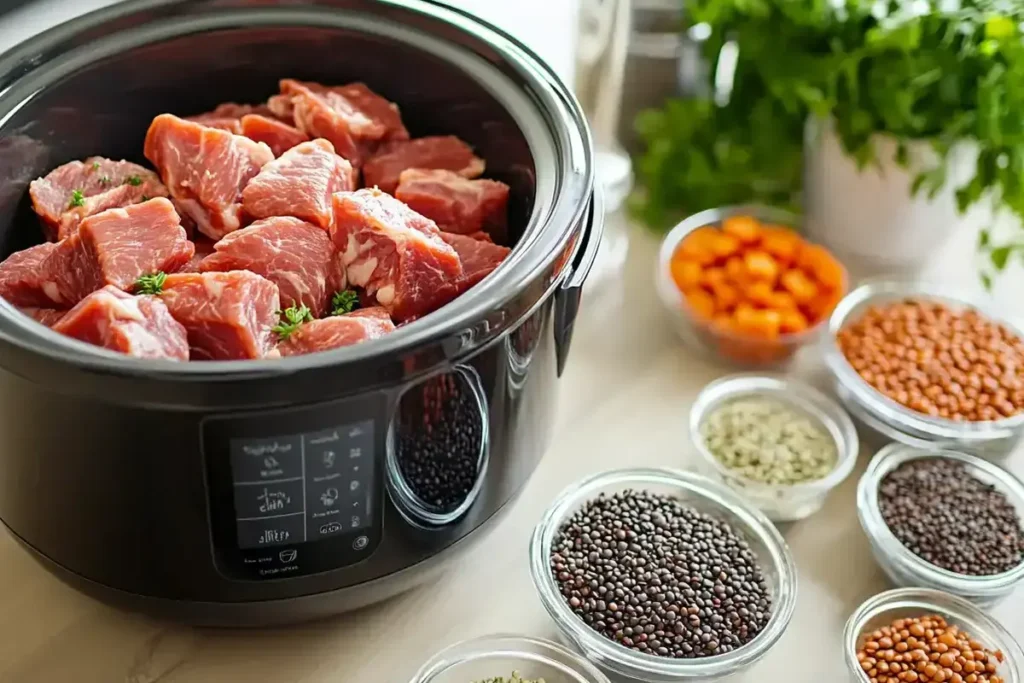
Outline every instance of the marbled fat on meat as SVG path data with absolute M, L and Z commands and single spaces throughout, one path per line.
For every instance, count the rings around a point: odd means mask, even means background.
M 82 161 L 74 161 L 58 167 L 45 176 L 32 182 L 29 189 L 33 208 L 43 221 L 44 231 L 51 241 L 61 240 L 73 234 L 83 219 L 111 208 L 125 207 L 151 198 L 168 196 L 168 190 L 154 172 L 131 162 L 111 160 L 99 157 L 92 157 Z M 75 191 L 82 195 L 76 202 Z
M 168 113 L 154 118 L 146 137 L 144 154 L 158 169 L 177 205 L 193 219 L 202 233 L 217 240 L 242 226 L 241 194 L 246 185 L 274 156 L 268 146 L 245 137 L 178 118 Z
M 43 263 L 57 249 L 57 244 L 47 242 L 13 253 L 0 264 L 0 297 L 16 306 L 39 307 L 47 308 L 63 304 L 62 299 L 55 289 L 53 283 L 48 280 L 46 271 L 43 267 Z
M 200 265 L 200 272 L 246 270 L 259 274 L 277 285 L 280 293 L 280 301 L 283 308 L 299 305 L 306 305 L 315 317 L 321 316 L 327 309 L 333 292 L 344 287 L 344 282 L 334 282 L 333 267 L 334 247 L 326 232 L 313 224 L 291 217 L 273 217 L 258 221 L 247 227 L 232 233 L 215 244 L 215 253 L 206 258 Z
M 55 331 L 91 344 L 140 358 L 160 358 L 178 361 L 189 360 L 189 350 L 185 328 L 172 317 L 164 303 L 156 296 L 133 296 L 109 285 L 84 298 L 52 327 Z
M 174 318 L 187 329 L 192 360 L 239 360 L 265 357 L 273 348 L 272 328 L 277 324 L 280 301 L 277 286 L 261 276 L 247 271 L 187 273 L 168 275 L 161 296 Z
M 257 218 L 276 216 L 292 216 L 317 224 L 326 231 L 333 219 L 332 196 L 338 192 L 355 190 L 356 181 L 355 172 L 349 162 L 335 153 L 334 148 L 328 140 L 319 139 L 301 143 L 264 167 L 248 184 L 243 193 L 243 206 L 247 214 Z
M 474 155 L 471 147 L 455 136 L 435 136 L 388 143 L 375 155 L 364 164 L 363 171 L 363 185 L 369 188 L 376 187 L 388 193 L 394 193 L 399 183 L 401 173 L 409 169 L 449 170 L 465 178 L 477 178 L 486 170 L 484 160 Z
M 303 324 L 277 347 L 282 356 L 302 355 L 351 345 L 381 337 L 393 331 L 395 327 L 387 311 L 381 307 L 373 307 L 338 316 L 332 316 Z
M 484 179 L 467 179 L 452 171 L 442 170 L 410 169 L 401 173 L 395 196 L 414 210 L 434 221 L 442 231 L 467 235 L 482 231 L 497 237 L 498 241 L 505 240 L 509 187 L 503 183 Z
M 345 266 L 349 283 L 363 288 L 398 322 L 429 313 L 445 302 L 446 285 L 462 275 L 462 268 L 457 252 L 443 240 L 435 224 L 384 192 L 374 189 L 364 189 L 360 191 L 334 194 L 334 223 L 331 229 L 331 236 Z

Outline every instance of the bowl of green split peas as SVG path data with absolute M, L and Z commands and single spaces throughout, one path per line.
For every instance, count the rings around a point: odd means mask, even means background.
M 718 479 L 741 494 L 758 507 L 773 521 L 784 522 L 802 519 L 820 510 L 829 493 L 853 471 L 859 448 L 857 433 L 850 418 L 839 404 L 811 386 L 790 378 L 772 375 L 738 374 L 720 379 L 706 386 L 698 396 L 690 412 L 689 430 L 700 459 L 700 468 L 703 473 Z

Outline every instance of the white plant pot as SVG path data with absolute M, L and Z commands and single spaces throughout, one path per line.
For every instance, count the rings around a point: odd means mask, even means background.
M 914 197 L 910 192 L 917 172 L 934 167 L 937 156 L 926 143 L 911 143 L 908 148 L 910 160 L 909 168 L 900 167 L 895 160 L 897 145 L 892 137 L 880 135 L 875 138 L 877 162 L 860 169 L 855 160 L 846 155 L 829 120 L 812 119 L 808 122 L 805 149 L 804 197 L 806 229 L 810 238 L 832 250 L 858 276 L 892 273 L 915 275 L 924 269 L 957 230 L 975 230 L 992 219 L 991 204 L 984 201 L 963 217 L 958 211 L 954 192 L 973 177 L 977 155 L 977 148 L 969 141 L 956 145 L 950 156 L 946 184 L 932 199 L 923 191 Z

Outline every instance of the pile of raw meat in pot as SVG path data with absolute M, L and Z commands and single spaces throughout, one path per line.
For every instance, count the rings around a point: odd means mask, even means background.
M 360 83 L 333 87 L 287 79 L 280 81 L 280 93 L 261 106 L 225 104 L 208 113 L 185 118 L 163 113 L 151 122 L 143 152 L 156 171 L 128 162 L 96 157 L 64 164 L 30 185 L 31 199 L 48 241 L 15 253 L 0 264 L 0 297 L 59 333 L 132 356 L 178 360 L 236 360 L 306 354 L 375 339 L 448 303 L 489 274 L 508 255 L 505 234 L 509 187 L 481 177 L 486 165 L 463 140 L 450 136 L 410 138 L 397 106 Z

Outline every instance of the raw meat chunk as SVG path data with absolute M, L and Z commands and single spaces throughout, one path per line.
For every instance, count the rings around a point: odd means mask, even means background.
M 462 266 L 463 274 L 455 283 L 456 288 L 460 294 L 480 281 L 494 270 L 510 253 L 510 249 L 488 241 L 475 239 L 474 237 L 449 233 L 441 233 L 442 239 L 454 248 L 458 254 Z
M 250 114 L 241 118 L 239 132 L 249 139 L 267 144 L 275 156 L 279 156 L 301 143 L 309 139 L 306 134 L 294 127 L 270 117 L 257 114 Z
M 223 103 L 212 111 L 197 115 L 186 117 L 186 120 L 202 124 L 209 127 L 221 129 L 236 134 L 243 134 L 241 119 L 245 116 L 252 114 L 268 116 L 273 115 L 269 107 L 265 105 L 248 105 L 232 103 Z
M 364 288 L 382 306 L 386 308 L 394 320 L 400 321 L 432 311 L 440 304 L 437 296 L 445 294 L 445 285 L 463 275 L 457 252 L 443 240 L 440 232 L 432 221 L 418 214 L 388 194 L 375 189 L 364 189 L 359 191 L 334 195 L 334 223 L 331 229 L 331 236 L 345 266 L 349 283 Z
M 246 271 L 185 273 L 167 276 L 161 296 L 174 318 L 187 329 L 192 360 L 225 360 L 261 358 L 273 349 L 272 328 L 277 324 L 280 301 L 277 286 L 259 275 Z
M 330 298 L 333 293 L 331 278 L 334 247 L 326 232 L 313 224 L 291 217 L 274 217 L 258 221 L 247 227 L 232 233 L 215 244 L 215 252 L 200 263 L 200 272 L 246 270 L 259 274 L 277 285 L 280 293 L 280 301 L 283 308 L 301 305 L 307 306 L 315 317 L 321 316 L 327 309 Z
M 74 161 L 58 167 L 45 176 L 32 182 L 29 190 L 34 210 L 39 214 L 44 224 L 44 231 L 50 241 L 64 239 L 73 233 L 83 218 L 112 208 L 123 207 L 155 197 L 167 197 L 168 190 L 154 172 L 136 164 L 125 161 L 114 161 L 98 157 L 94 157 L 81 161 Z
M 384 141 L 408 139 L 408 133 L 402 124 L 397 107 L 360 84 L 328 88 L 319 84 L 286 79 L 280 82 L 281 93 L 291 98 L 289 103 L 272 98 L 270 106 L 279 117 L 290 113 L 296 126 L 312 138 L 323 138 L 329 140 L 339 154 L 347 159 L 356 167 Z
M 185 266 L 181 268 L 178 272 L 200 272 L 199 266 L 201 262 L 215 251 L 215 242 L 205 237 L 199 237 L 193 241 L 194 249 L 194 255 Z
M 90 294 L 76 305 L 53 327 L 55 331 L 91 344 L 141 358 L 161 358 L 179 361 L 189 360 L 189 349 L 185 328 L 172 317 L 164 303 L 156 296 L 133 296 L 109 285 Z
M 484 179 L 470 180 L 448 170 L 409 169 L 401 173 L 395 196 L 414 210 L 435 221 L 442 231 L 461 234 L 470 234 L 482 231 L 503 238 L 505 234 L 509 187 L 503 183 Z
M 107 284 L 123 290 L 131 288 L 140 276 L 158 271 L 174 272 L 185 266 L 193 256 L 194 248 L 188 239 L 171 202 L 163 197 L 143 203 L 106 211 L 83 220 L 76 233 L 59 243 L 42 265 L 45 272 L 47 294 L 52 300 L 68 305 L 76 303 Z
M 465 142 L 454 136 L 436 136 L 389 143 L 364 164 L 363 170 L 364 186 L 375 187 L 393 194 L 399 183 L 399 178 L 402 172 L 412 168 L 449 170 L 465 178 L 476 178 L 484 172 L 485 164 L 483 160 L 475 156 L 472 150 Z
M 47 308 L 23 307 L 18 309 L 24 314 L 32 318 L 41 324 L 51 327 L 65 316 L 69 312 L 66 310 L 62 310 Z
M 282 356 L 302 355 L 352 345 L 383 336 L 393 331 L 395 327 L 386 310 L 380 307 L 359 310 L 340 316 L 334 316 L 309 322 L 302 325 L 276 347 Z
M 145 155 L 159 170 L 177 204 L 194 220 L 202 233 L 215 240 L 242 226 L 241 192 L 250 179 L 256 175 L 262 166 L 274 158 L 269 146 L 244 137 L 184 120 L 169 114 L 163 114 L 154 119 L 146 136 Z
M 55 304 L 62 304 L 60 295 L 55 295 L 53 285 L 48 281 L 47 274 L 43 267 L 43 262 L 58 248 L 56 243 L 43 243 L 12 254 L 0 264 L 0 296 L 14 306 L 43 307 L 51 307 Z
M 256 218 L 275 216 L 294 216 L 309 221 L 327 229 L 333 220 L 332 197 L 335 192 L 355 190 L 355 174 L 349 162 L 336 154 L 332 145 L 326 140 L 319 139 L 297 145 L 279 158 L 265 165 L 257 176 L 251 180 L 243 192 L 243 207 L 248 214 Z

